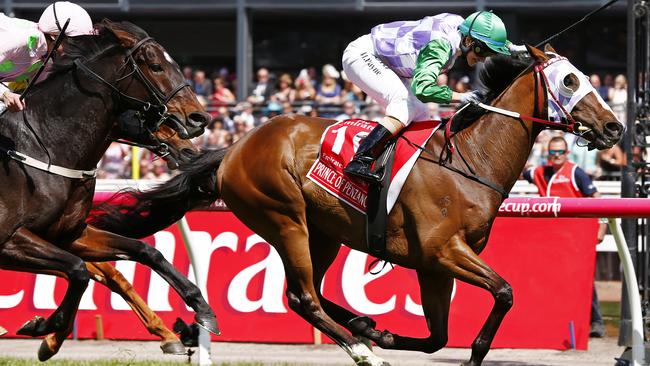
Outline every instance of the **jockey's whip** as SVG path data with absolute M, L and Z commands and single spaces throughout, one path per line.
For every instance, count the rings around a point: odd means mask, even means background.
M 585 21 L 597 13 L 601 11 L 619 0 L 611 0 L 598 8 L 585 15 L 584 17 L 563 30 L 555 34 L 534 46 L 538 48 L 540 47 L 561 35 L 570 30 L 581 23 Z
M 20 96 L 20 100 L 22 101 L 28 91 L 40 76 L 45 68 L 48 62 L 53 56 L 65 37 L 65 32 L 70 22 L 70 18 L 69 17 L 61 29 L 59 34 L 54 42 L 52 49 L 50 50 L 42 64 L 33 78 L 31 78 L 27 86 L 23 91 Z

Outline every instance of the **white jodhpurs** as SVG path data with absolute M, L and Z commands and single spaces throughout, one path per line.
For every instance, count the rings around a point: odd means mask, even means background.
M 411 79 L 401 78 L 387 66 L 380 59 L 375 53 L 372 38 L 369 34 L 360 37 L 348 45 L 343 54 L 342 61 L 343 68 L 349 80 L 363 90 L 369 96 L 386 109 L 386 115 L 396 119 L 406 126 L 412 121 L 425 120 L 429 119 L 426 104 L 417 99 L 411 90 L 410 85 Z

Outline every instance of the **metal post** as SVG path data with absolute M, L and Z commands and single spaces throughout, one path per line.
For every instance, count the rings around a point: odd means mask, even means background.
M 627 67 L 628 89 L 626 122 L 627 132 L 623 138 L 623 147 L 627 154 L 627 165 L 622 169 L 621 188 L 622 197 L 636 197 L 636 192 L 635 185 L 636 181 L 635 170 L 632 164 L 632 137 L 634 129 L 634 122 L 636 115 L 635 105 L 636 69 L 636 55 L 635 46 L 636 42 L 635 25 L 636 20 L 634 12 L 635 1 L 630 0 L 627 4 L 627 30 L 628 34 L 627 45 Z M 631 294 L 628 293 L 627 279 L 624 277 L 623 282 L 621 300 L 621 317 L 620 330 L 618 342 L 619 345 L 630 346 L 632 342 L 632 330 L 631 315 L 629 311 Z M 632 263 L 636 263 L 638 248 L 637 244 L 636 219 L 625 219 L 623 222 L 623 230 L 631 258 Z M 638 293 L 638 289 L 634 291 Z
M 184 217 L 176 223 L 183 239 L 192 266 L 197 287 L 201 290 L 202 294 L 207 301 L 208 298 L 207 289 L 207 284 L 201 279 L 204 277 L 199 274 L 208 270 L 207 268 L 200 268 L 196 265 L 200 262 L 194 260 L 198 254 L 192 245 L 189 225 L 185 217 Z M 212 365 L 211 354 L 210 350 L 211 344 L 211 338 L 209 332 L 202 327 L 199 327 L 198 348 L 198 362 L 199 366 L 205 366 Z
M 245 0 L 237 0 L 237 33 L 236 56 L 237 90 L 237 99 L 240 101 L 245 100 L 249 93 L 249 89 L 252 79 L 252 59 L 253 55 L 251 29 L 249 21 L 250 14 L 246 7 Z
M 613 218 L 609 218 L 609 227 L 614 237 L 616 243 L 619 256 L 623 269 L 625 282 L 629 296 L 629 308 L 628 310 L 631 315 L 631 330 L 630 345 L 632 349 L 632 355 L 631 360 L 633 366 L 645 365 L 645 357 L 644 338 L 643 321 L 641 307 L 641 302 L 638 290 L 637 278 L 635 273 L 634 264 L 631 257 L 623 235 L 621 235 L 621 229 L 619 223 L 620 219 Z

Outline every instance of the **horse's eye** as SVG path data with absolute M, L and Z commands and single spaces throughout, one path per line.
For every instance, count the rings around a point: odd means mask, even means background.
M 162 66 L 159 64 L 150 64 L 149 67 L 153 72 L 162 72 L 163 70 Z
M 569 74 L 565 76 L 563 80 L 563 83 L 566 88 L 573 89 L 572 87 L 578 86 L 576 84 L 576 80 L 579 84 L 579 81 L 577 81 L 577 78 L 573 77 L 572 78 L 573 74 Z

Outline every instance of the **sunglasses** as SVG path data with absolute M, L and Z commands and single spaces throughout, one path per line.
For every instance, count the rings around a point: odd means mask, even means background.
M 548 152 L 550 156 L 564 155 L 566 152 L 566 150 L 562 149 L 558 150 L 549 150 Z

